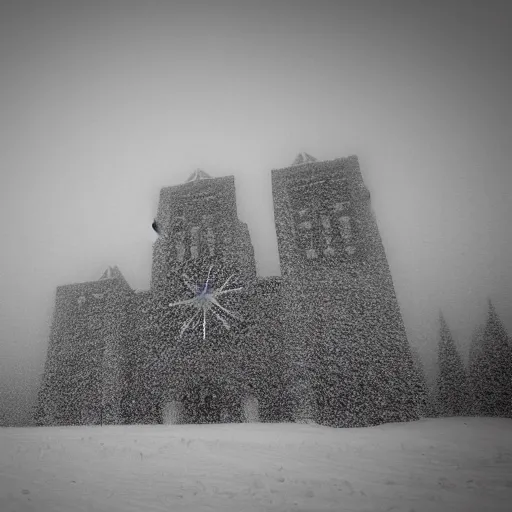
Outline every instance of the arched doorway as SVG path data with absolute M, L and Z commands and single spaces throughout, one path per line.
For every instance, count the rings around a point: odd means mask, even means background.
M 223 416 L 223 412 L 225 408 L 225 402 L 221 387 L 217 384 L 207 381 L 200 381 L 189 386 L 182 394 L 182 419 L 183 423 L 203 424 L 206 423 L 221 423 Z

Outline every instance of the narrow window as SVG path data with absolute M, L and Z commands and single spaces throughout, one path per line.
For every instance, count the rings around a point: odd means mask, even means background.
M 336 202 L 332 207 L 335 213 L 339 212 L 346 211 L 348 210 L 350 206 L 350 202 L 346 201 L 344 202 Z
M 303 222 L 302 222 L 297 226 L 301 229 L 307 230 L 311 230 L 312 226 L 312 223 L 309 221 L 305 221 Z
M 323 252 L 324 256 L 332 256 L 335 252 L 333 247 L 331 246 L 332 238 L 332 234 L 331 223 L 328 215 L 321 215 L 321 221 L 323 229 L 323 234 L 325 245 Z
M 351 232 L 350 217 L 346 216 L 343 216 L 339 218 L 340 224 L 340 229 L 341 235 L 343 239 L 347 240 L 351 238 Z
M 206 238 L 210 256 L 214 256 L 214 251 L 215 237 L 214 232 L 212 227 L 207 227 L 207 231 Z
M 329 217 L 326 215 L 322 215 L 321 218 L 322 225 L 324 230 L 324 232 L 329 233 L 331 230 L 331 226 Z
M 177 235 L 177 241 L 175 245 L 177 253 L 177 258 L 178 262 L 183 262 L 185 254 L 185 247 L 184 240 L 185 236 L 184 232 L 178 232 Z
M 316 259 L 317 257 L 317 253 L 315 249 L 313 248 L 311 248 L 306 250 L 306 255 L 307 259 Z
M 191 258 L 195 259 L 198 257 L 199 253 L 199 226 L 195 226 L 191 228 L 191 245 L 190 250 L 191 254 Z

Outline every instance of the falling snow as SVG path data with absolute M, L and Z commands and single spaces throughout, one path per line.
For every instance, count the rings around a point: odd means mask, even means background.
M 162 189 L 153 229 L 159 234 L 154 246 L 150 291 L 133 292 L 117 267 L 109 267 L 98 281 L 62 286 L 57 289 L 56 305 L 37 417 L 39 425 L 64 425 L 138 423 L 205 423 L 255 421 L 295 421 L 347 427 L 376 425 L 390 421 L 415 420 L 422 414 L 420 395 L 421 379 L 410 350 L 378 228 L 356 157 L 320 162 L 307 154 L 300 154 L 289 168 L 271 171 L 275 221 L 282 276 L 263 278 L 256 276 L 256 263 L 248 226 L 238 219 L 234 177 L 213 178 L 199 169 L 183 184 Z
M 0 494 L 1 510 L 103 510 L 107 499 L 110 510 L 346 510 L 458 511 L 507 510 L 512 497 L 510 419 L 463 417 L 467 413 L 512 417 L 510 347 L 507 335 L 491 303 L 487 324 L 475 334 L 467 375 L 444 318 L 440 316 L 440 374 L 435 395 L 427 392 L 421 362 L 409 346 L 383 244 L 356 157 L 321 162 L 302 153 L 289 168 L 271 171 L 274 214 L 282 276 L 259 278 L 248 226 L 237 217 L 234 177 L 213 178 L 198 169 L 185 184 L 162 189 L 153 228 L 159 236 L 154 244 L 151 288 L 134 292 L 117 267 L 109 267 L 97 281 L 59 286 L 36 418 L 38 425 L 62 427 L 2 431 L 0 437 L 1 471 L 8 485 Z M 425 416 L 460 415 L 461 417 L 416 421 Z M 112 425 L 93 429 L 87 425 Z

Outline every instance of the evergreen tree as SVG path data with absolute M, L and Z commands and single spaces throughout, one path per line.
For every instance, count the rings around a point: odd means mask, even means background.
M 469 353 L 468 368 L 474 368 L 478 365 L 478 361 L 482 354 L 483 343 L 483 339 L 485 330 L 485 325 L 478 325 L 473 334 L 471 341 Z
M 476 408 L 479 414 L 485 416 L 512 417 L 512 351 L 506 331 L 490 299 L 487 322 L 483 334 L 480 354 L 475 358 L 473 379 L 476 384 L 474 388 Z
M 429 413 L 429 409 L 427 385 L 424 367 L 417 349 L 411 346 L 411 352 L 417 379 L 414 381 L 415 392 L 418 402 L 418 413 L 419 417 L 428 417 Z
M 471 395 L 470 399 L 471 403 L 471 414 L 477 416 L 481 414 L 481 398 L 483 397 L 482 384 L 482 380 L 479 375 L 480 372 L 479 367 L 481 363 L 483 345 L 483 341 L 485 329 L 485 323 L 476 327 L 471 339 L 468 363 L 468 379 Z
M 437 381 L 437 392 L 436 401 L 440 416 L 458 416 L 467 414 L 468 408 L 467 378 L 461 357 L 457 351 L 456 347 L 448 326 L 441 312 L 440 315 L 440 326 L 438 355 L 439 367 L 439 373 Z

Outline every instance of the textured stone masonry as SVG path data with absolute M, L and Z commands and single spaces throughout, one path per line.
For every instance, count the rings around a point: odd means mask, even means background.
M 186 183 L 161 190 L 156 221 L 160 235 L 154 245 L 150 291 L 133 292 L 117 267 L 109 268 L 99 281 L 58 287 L 45 371 L 40 391 L 37 422 L 41 425 L 136 423 L 171 423 L 251 421 L 312 421 L 334 426 L 356 426 L 417 418 L 417 375 L 415 371 L 392 280 L 367 189 L 363 182 L 356 156 L 322 162 L 302 153 L 289 168 L 272 171 L 272 192 L 281 271 L 281 277 L 260 278 L 256 274 L 256 264 L 248 226 L 237 218 L 234 176 L 214 178 L 197 169 Z M 196 310 L 190 305 L 169 306 L 194 296 L 190 283 L 202 290 L 211 267 L 211 290 L 235 289 L 218 297 L 221 308 L 213 308 L 223 319 L 209 312 L 204 340 L 202 318 L 183 329 Z

